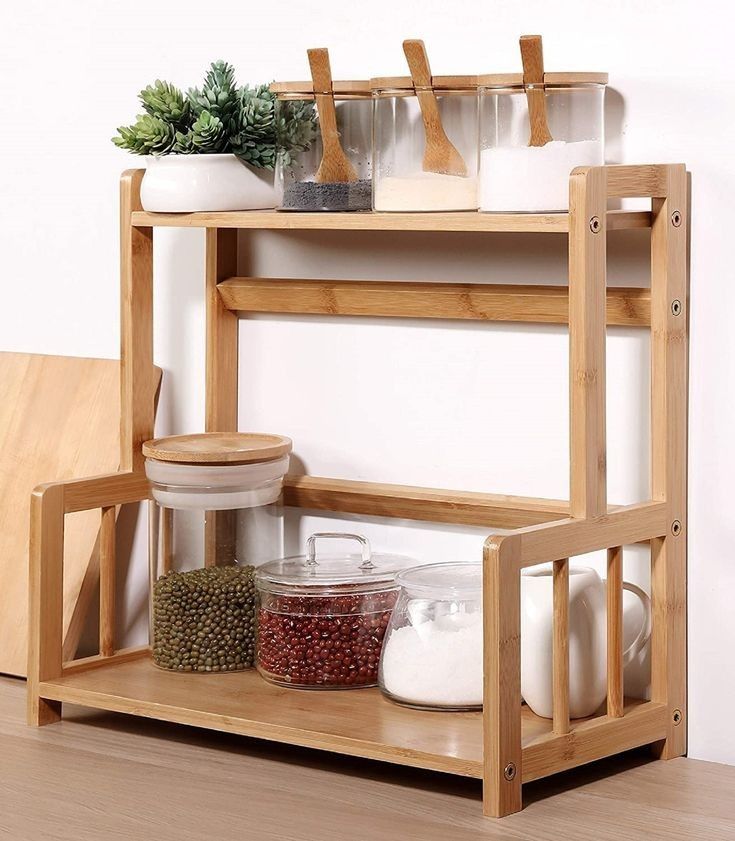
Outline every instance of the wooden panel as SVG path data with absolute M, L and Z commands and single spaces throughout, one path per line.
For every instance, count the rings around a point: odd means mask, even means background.
M 569 295 L 567 287 L 510 285 L 370 281 L 347 281 L 233 277 L 219 284 L 218 289 L 224 305 L 229 310 L 260 313 L 284 313 L 479 320 L 490 321 L 568 324 Z M 607 292 L 607 325 L 650 326 L 650 293 L 648 289 L 632 288 L 610 288 Z
M 601 758 L 654 742 L 665 734 L 667 714 L 664 704 L 635 700 L 626 704 L 625 715 L 621 718 L 610 718 L 604 716 L 576 722 L 568 734 L 559 736 L 552 733 L 541 737 L 523 749 L 523 783 L 527 782 Z
M 288 475 L 284 481 L 284 501 L 286 505 L 310 509 L 437 522 L 505 528 L 513 528 L 558 520 L 569 515 L 568 504 L 562 501 L 446 490 L 318 477 Z
M 645 541 L 665 533 L 669 525 L 667 505 L 660 502 L 647 502 L 617 508 L 594 520 L 584 520 L 570 519 L 521 529 L 517 533 L 521 542 L 521 562 L 524 567 L 575 556 L 617 545 L 625 545 Z
M 553 562 L 553 652 L 552 656 L 553 678 L 553 732 L 561 735 L 569 732 L 570 723 L 569 710 L 569 560 L 566 558 Z
M 2 497 L 0 508 L 0 672 L 24 676 L 27 668 L 29 505 L 31 491 L 42 482 L 115 470 L 119 461 L 119 365 L 117 361 L 9 353 L 0 353 L 0 381 L 2 385 L 2 400 L 0 404 L 0 490 Z M 76 648 L 81 628 L 81 619 L 95 594 L 97 569 L 95 543 L 100 521 L 96 511 L 69 519 L 66 532 L 66 574 L 64 586 L 64 626 L 69 645 Z
M 611 717 L 619 717 L 623 715 L 623 694 L 624 690 L 623 669 L 623 647 L 624 643 L 623 626 L 623 547 L 619 546 L 608 549 L 607 558 L 606 598 L 607 612 L 607 714 Z
M 312 213 L 265 211 L 180 213 L 151 213 L 137 211 L 132 214 L 132 225 L 147 227 L 152 226 L 290 230 L 330 230 L 464 232 L 507 232 L 567 233 L 569 229 L 568 215 L 564 213 L 532 214 L 462 212 L 402 213 L 371 212 L 357 213 Z M 617 230 L 650 227 L 651 217 L 649 211 L 608 211 L 608 230 Z
M 665 201 L 654 201 L 654 222 L 651 241 L 652 263 L 651 472 L 652 498 L 668 501 L 669 523 L 663 537 L 652 544 L 652 597 L 653 619 L 652 650 L 652 698 L 667 705 L 669 713 L 667 738 L 661 753 L 665 758 L 681 755 L 686 751 L 686 545 L 687 538 L 686 499 L 687 432 L 687 334 L 688 312 L 687 263 L 687 177 L 683 166 L 666 167 L 668 178 Z
M 486 816 L 501 817 L 518 811 L 522 808 L 521 793 L 522 766 L 520 646 L 520 541 L 517 535 L 503 538 L 488 539 L 484 549 L 483 581 L 484 625 L 484 697 L 483 734 L 484 750 L 483 809 Z
M 131 226 L 131 213 L 140 210 L 140 186 L 144 170 L 129 170 L 123 173 L 120 184 L 120 257 L 121 278 L 120 339 L 121 343 L 120 466 L 123 470 L 143 470 L 142 443 L 153 437 L 155 395 L 158 388 L 153 363 L 152 228 Z
M 570 180 L 569 294 L 570 346 L 570 447 L 571 469 L 570 493 L 571 513 L 573 517 L 594 517 L 606 512 L 605 333 L 606 283 L 605 168 L 576 169 Z
M 622 165 L 620 166 L 608 166 L 604 168 L 607 195 L 612 198 L 618 197 L 666 197 L 668 189 L 668 181 L 667 166 L 657 165 Z

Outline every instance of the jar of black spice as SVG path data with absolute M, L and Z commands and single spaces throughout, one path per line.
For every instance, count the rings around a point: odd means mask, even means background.
M 409 557 L 371 553 L 368 539 L 358 535 L 338 533 L 317 533 L 308 538 L 306 555 L 285 558 L 264 564 L 256 572 L 256 584 L 259 601 L 257 631 L 257 667 L 262 677 L 275 684 L 307 689 L 344 689 L 377 685 L 378 667 L 383 640 L 397 596 L 396 573 L 416 563 Z M 317 554 L 316 540 L 351 540 L 360 543 L 361 554 Z
M 298 211 L 370 211 L 372 206 L 372 97 L 368 81 L 329 81 L 330 90 L 315 90 L 313 82 L 285 82 L 272 84 L 271 89 L 277 96 L 275 111 L 278 140 L 276 167 L 276 182 L 281 193 L 279 210 Z M 320 49 L 309 53 L 327 53 Z M 304 119 L 311 113 L 313 120 Z

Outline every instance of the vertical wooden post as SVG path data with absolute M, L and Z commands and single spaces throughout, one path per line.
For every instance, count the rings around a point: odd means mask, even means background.
M 569 286 L 570 375 L 570 448 L 571 466 L 570 489 L 570 510 L 573 517 L 585 518 L 599 516 L 607 513 L 606 480 L 605 368 L 606 282 L 606 175 L 603 167 L 575 168 L 570 179 Z
M 100 556 L 100 593 L 99 616 L 99 653 L 103 656 L 111 656 L 114 652 L 115 622 L 115 544 L 116 510 L 115 506 L 101 508 L 101 521 L 99 547 Z
M 651 498 L 667 501 L 670 514 L 669 533 L 651 542 L 653 627 L 652 640 L 652 700 L 667 704 L 669 711 L 668 738 L 657 748 L 661 758 L 673 758 L 686 752 L 686 539 L 687 389 L 687 333 L 688 315 L 687 260 L 687 177 L 684 165 L 667 166 L 667 196 L 654 199 L 651 244 L 651 387 L 652 391 L 651 446 Z
M 120 329 L 121 347 L 121 470 L 143 470 L 142 443 L 153 437 L 154 421 L 154 406 L 156 386 L 153 362 L 152 227 L 132 227 L 131 213 L 140 209 L 140 187 L 144 170 L 128 170 L 121 176 L 120 191 L 121 325 Z
M 553 563 L 553 653 L 552 657 L 553 679 L 553 699 L 552 708 L 554 733 L 563 735 L 570 731 L 569 701 L 569 559 L 561 559 Z
M 161 520 L 161 537 L 162 545 L 161 549 L 162 555 L 162 574 L 166 574 L 173 569 L 174 553 L 173 528 L 174 530 L 174 509 L 167 508 L 163 508 Z
M 238 315 L 226 309 L 221 300 L 217 286 L 220 281 L 237 274 L 237 229 L 206 229 L 206 398 L 205 429 L 210 432 L 238 431 Z M 230 563 L 234 557 L 236 524 L 231 512 L 207 512 L 205 527 L 205 565 L 210 566 L 220 563 Z
M 60 484 L 35 489 L 31 498 L 31 523 L 29 557 L 29 620 L 27 718 L 29 724 L 39 726 L 59 721 L 61 715 L 61 703 L 43 699 L 39 694 L 39 682 L 61 676 L 62 670 L 63 616 L 64 491 Z
M 606 583 L 607 607 L 607 715 L 611 717 L 622 717 L 624 713 L 623 650 L 623 547 L 612 547 L 607 551 L 607 579 Z
M 522 807 L 521 781 L 522 777 L 520 658 L 520 536 L 490 538 L 485 542 L 483 571 L 484 661 L 483 757 L 484 772 L 483 795 L 483 809 L 487 816 L 500 817 L 519 811 Z

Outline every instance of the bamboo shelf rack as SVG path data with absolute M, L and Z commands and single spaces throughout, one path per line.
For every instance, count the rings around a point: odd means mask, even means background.
M 501 817 L 522 808 L 522 783 L 649 743 L 664 760 L 686 751 L 686 474 L 687 418 L 687 175 L 684 165 L 585 167 L 570 175 L 570 213 L 525 215 L 466 213 L 281 214 L 274 212 L 151 214 L 140 209 L 141 169 L 125 172 L 121 184 L 121 468 L 116 474 L 43 485 L 33 493 L 31 531 L 31 626 L 28 704 L 29 723 L 41 725 L 58 721 L 63 701 L 484 779 L 484 813 Z M 376 691 L 303 693 L 268 685 L 254 673 L 206 676 L 169 674 L 152 666 L 147 648 L 118 650 L 114 637 L 115 507 L 149 499 L 140 445 L 153 436 L 154 377 L 152 332 L 153 228 L 160 225 L 206 228 L 207 373 L 206 428 L 210 431 L 237 430 L 237 321 L 239 312 L 304 313 L 568 323 L 570 335 L 570 501 L 560 501 L 300 476 L 286 478 L 285 504 L 304 508 L 489 527 L 484 549 L 485 695 L 484 712 L 449 714 L 411 710 L 390 703 Z M 237 277 L 237 229 L 524 232 L 565 234 L 570 242 L 568 287 L 274 279 Z M 606 489 L 605 340 L 607 325 L 635 325 L 651 331 L 651 483 L 649 499 L 629 506 L 608 505 Z M 608 688 L 606 708 L 590 719 L 570 721 L 568 703 L 568 558 L 595 550 L 608 550 Z M 100 508 L 100 654 L 66 663 L 61 653 L 64 514 Z M 520 685 L 520 574 L 525 567 L 554 561 L 554 720 L 539 719 L 522 705 Z M 653 620 L 651 701 L 623 698 L 622 629 L 622 546 L 646 540 L 651 543 Z M 626 228 L 650 228 L 651 282 L 649 289 L 606 288 L 606 232 Z M 651 199 L 650 211 L 607 211 L 608 198 L 643 197 Z M 492 529 L 512 529 L 508 535 L 493 536 Z

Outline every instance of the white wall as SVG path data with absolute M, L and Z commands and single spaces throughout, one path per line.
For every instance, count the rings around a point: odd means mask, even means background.
M 517 39 L 522 32 L 543 32 L 548 70 L 608 70 L 611 77 L 609 161 L 686 162 L 693 174 L 691 325 L 689 734 L 691 756 L 735 763 L 735 732 L 729 701 L 735 695 L 732 527 L 726 503 L 735 461 L 731 435 L 735 367 L 731 331 L 735 286 L 729 250 L 735 173 L 732 152 L 735 94 L 725 3 L 673 0 L 586 2 L 464 2 L 449 9 L 443 1 L 303 4 L 289 0 L 272 7 L 225 0 L 206 6 L 181 0 L 5 4 L 0 22 L 0 82 L 3 104 L 0 228 L 3 274 L 0 338 L 2 349 L 114 357 L 118 353 L 117 182 L 120 170 L 136 164 L 108 141 L 115 128 L 136 114 L 136 91 L 159 76 L 186 86 L 198 82 L 208 61 L 222 57 L 235 63 L 241 81 L 304 78 L 306 47 L 329 45 L 335 75 L 355 78 L 404 72 L 401 39 L 424 37 L 437 73 L 519 70 Z M 241 322 L 241 424 L 293 434 L 299 459 L 314 473 L 560 497 L 567 495 L 567 342 L 564 330 L 491 325 L 264 318 Z M 268 235 L 253 239 L 253 262 L 261 272 L 276 274 L 562 282 L 564 269 L 564 238 L 543 239 L 397 236 L 379 240 L 371 235 Z M 166 371 L 160 430 L 199 430 L 203 421 L 203 239 L 200 232 L 162 231 L 156 235 L 156 356 Z M 610 498 L 622 502 L 646 495 L 648 340 L 633 330 L 609 331 Z M 379 545 L 430 559 L 477 556 L 483 534 L 469 530 L 374 522 L 360 525 Z M 639 233 L 611 233 L 612 283 L 644 283 L 645 257 Z M 645 581 L 646 559 L 630 551 L 625 574 Z M 306 518 L 290 536 L 292 549 L 306 530 L 325 519 Z M 139 581 L 129 594 L 133 608 L 141 609 Z

